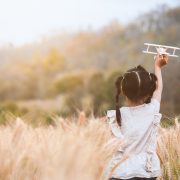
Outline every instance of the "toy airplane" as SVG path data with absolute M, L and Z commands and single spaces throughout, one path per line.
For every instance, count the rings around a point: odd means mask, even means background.
M 143 53 L 154 54 L 158 54 L 156 53 L 163 54 L 167 54 L 168 56 L 175 57 L 180 57 L 174 53 L 176 52 L 174 51 L 179 50 L 180 50 L 180 48 L 176 47 L 162 45 L 156 44 L 144 43 L 145 46 L 147 46 L 147 49 L 143 51 Z M 169 52 L 165 52 L 168 50 L 169 50 Z M 149 50 L 151 47 L 151 51 Z

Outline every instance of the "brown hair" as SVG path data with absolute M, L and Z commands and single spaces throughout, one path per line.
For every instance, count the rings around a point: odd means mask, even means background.
M 121 126 L 121 120 L 120 105 L 119 98 L 122 90 L 125 96 L 127 96 L 127 98 L 133 102 L 137 102 L 140 100 L 145 99 L 145 103 L 149 103 L 154 92 L 156 88 L 156 84 L 157 78 L 155 74 L 154 73 L 150 73 L 144 68 L 140 65 L 136 67 L 128 70 L 124 75 L 125 76 L 119 76 L 116 81 L 115 83 L 117 92 L 115 97 L 116 105 L 116 119 L 119 126 Z

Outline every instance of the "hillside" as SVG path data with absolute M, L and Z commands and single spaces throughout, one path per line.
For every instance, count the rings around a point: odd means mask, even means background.
M 0 98 L 3 108 L 9 107 L 3 105 L 8 101 L 15 103 L 18 101 L 26 101 L 40 99 L 55 99 L 59 96 L 63 96 L 63 100 L 66 108 L 62 109 L 61 106 L 62 114 L 67 114 L 71 112 L 76 112 L 76 108 L 82 109 L 88 105 L 94 109 L 87 108 L 89 113 L 92 109 L 98 115 L 102 115 L 106 109 L 114 107 L 114 97 L 113 84 L 115 77 L 130 68 L 139 64 L 144 65 L 148 70 L 153 71 L 153 56 L 143 54 L 142 51 L 144 42 L 156 43 L 180 47 L 180 7 L 171 9 L 165 6 L 163 6 L 140 16 L 126 26 L 121 25 L 121 23 L 115 20 L 101 29 L 95 31 L 91 29 L 86 31 L 66 33 L 67 32 L 61 32 L 52 36 L 45 37 L 40 41 L 17 48 L 11 44 L 0 48 L 0 59 L 1 64 L 0 71 L 2 75 L 0 78 L 1 85 L 0 94 Z M 164 83 L 164 90 L 163 94 L 162 111 L 166 116 L 174 116 L 180 113 L 180 98 L 179 94 L 180 84 L 180 59 L 171 58 L 168 66 L 163 69 Z M 97 86 L 99 91 L 97 93 Z

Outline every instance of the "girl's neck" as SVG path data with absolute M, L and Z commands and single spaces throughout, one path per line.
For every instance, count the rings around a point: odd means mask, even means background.
M 133 102 L 131 101 L 127 98 L 126 97 L 126 102 L 127 106 L 131 107 L 136 106 L 138 106 L 144 104 L 144 100 L 141 100 L 137 102 Z

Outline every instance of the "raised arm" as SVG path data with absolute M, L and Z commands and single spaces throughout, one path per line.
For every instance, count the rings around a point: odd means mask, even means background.
M 162 77 L 161 68 L 167 64 L 168 60 L 168 56 L 166 55 L 162 55 L 158 54 L 155 58 L 155 74 L 157 77 L 157 82 L 156 89 L 153 94 L 152 98 L 156 99 L 160 102 L 161 101 L 161 97 L 163 88 L 163 82 Z

